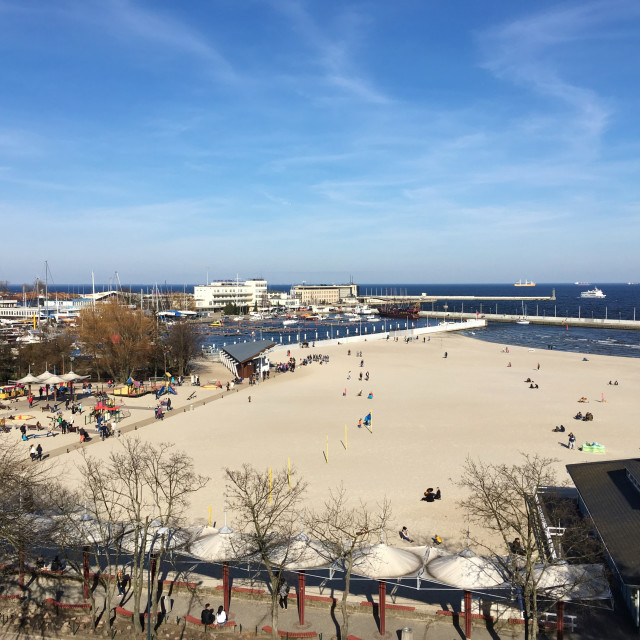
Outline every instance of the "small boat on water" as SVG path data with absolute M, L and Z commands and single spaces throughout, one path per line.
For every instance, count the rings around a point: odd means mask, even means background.
M 520 279 L 517 283 L 514 283 L 514 286 L 519 287 L 532 287 L 536 286 L 535 282 L 530 281 L 526 280 L 523 283 Z
M 597 298 L 602 299 L 607 296 L 598 287 L 594 287 L 594 289 L 581 292 L 581 298 Z
M 516 322 L 516 324 L 523 325 L 529 325 L 530 323 L 531 322 L 524 317 L 520 317 Z
M 586 282 L 581 282 L 577 281 L 573 284 L 580 286 L 590 286 L 591 284 L 592 283 Z
M 283 321 L 283 326 L 290 326 L 296 324 L 297 324 L 298 320 L 296 319 L 288 319 Z

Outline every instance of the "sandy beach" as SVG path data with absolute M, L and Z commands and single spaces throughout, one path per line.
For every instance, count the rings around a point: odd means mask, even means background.
M 467 455 L 489 462 L 517 462 L 521 451 L 557 458 L 558 480 L 567 481 L 566 463 L 637 456 L 638 448 L 633 419 L 640 373 L 639 359 L 587 355 L 563 352 L 510 347 L 510 353 L 503 353 L 503 346 L 453 334 L 442 334 L 425 341 L 369 341 L 358 344 L 291 349 L 296 359 L 319 353 L 331 356 L 328 364 L 312 363 L 253 387 L 245 383 L 230 392 L 198 388 L 197 399 L 218 399 L 190 410 L 187 397 L 195 388 L 184 385 L 172 399 L 175 408 L 170 417 L 121 436 L 173 442 L 193 457 L 196 470 L 211 477 L 209 487 L 195 496 L 189 513 L 192 523 L 206 523 L 209 504 L 219 525 L 224 513 L 224 467 L 236 468 L 246 462 L 265 470 L 286 467 L 288 458 L 309 484 L 306 505 L 320 507 L 329 490 L 342 482 L 354 500 L 362 499 L 374 507 L 385 495 L 393 505 L 388 543 L 402 544 L 396 532 L 405 524 L 418 545 L 428 543 L 437 532 L 451 550 L 463 547 L 466 516 L 455 504 L 463 496 L 454 484 Z M 125 400 L 132 414 L 122 425 L 152 416 L 153 397 Z M 568 431 L 574 431 L 578 445 L 596 440 L 606 446 L 606 456 L 584 453 L 566 448 Z M 77 451 L 50 459 L 70 481 L 77 476 Z M 201 380 L 228 379 L 230 373 L 219 365 L 203 365 L 200 371 Z M 104 457 L 118 444 L 116 437 L 103 442 L 95 440 L 89 447 L 90 455 Z M 39 440 L 49 451 L 77 440 L 76 434 Z M 442 489 L 443 500 L 430 503 L 420 501 L 425 488 L 438 486 Z M 358 427 L 358 420 L 372 411 L 372 431 Z M 592 423 L 572 419 L 578 410 L 594 413 Z M 286 361 L 286 350 L 272 353 L 272 362 Z M 360 372 L 370 372 L 370 382 L 358 381 Z M 562 435 L 551 430 L 562 423 L 567 430 Z M 527 378 L 533 379 L 540 387 L 530 390 Z M 363 368 L 354 354 L 362 349 Z M 588 404 L 577 403 L 581 396 L 587 396 Z M 608 386 L 609 380 L 618 380 L 619 386 Z M 328 437 L 329 457 L 325 460 Z

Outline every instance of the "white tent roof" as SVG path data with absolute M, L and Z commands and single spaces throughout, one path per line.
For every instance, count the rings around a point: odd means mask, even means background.
M 240 533 L 237 533 L 225 525 L 219 531 L 212 527 L 205 528 L 202 532 L 189 546 L 189 554 L 204 561 L 213 562 L 221 562 L 237 560 L 239 552 L 244 549 L 245 539 Z
M 363 550 L 354 561 L 353 572 L 357 574 L 376 579 L 396 578 L 414 573 L 422 566 L 422 556 L 407 549 L 400 549 L 381 543 Z
M 289 570 L 298 571 L 327 566 L 333 561 L 330 551 L 327 547 L 318 541 L 312 540 L 302 533 L 293 539 L 289 545 L 284 545 L 280 548 L 274 550 L 270 557 L 271 561 L 275 564 Z
M 64 374 L 60 376 L 64 381 L 68 382 L 72 382 L 76 380 L 81 380 L 91 377 L 89 376 L 82 376 L 72 371 L 71 371 L 66 374 Z
M 597 564 L 580 564 L 576 565 L 562 564 L 555 565 L 537 566 L 534 570 L 539 595 L 562 600 L 585 600 L 610 599 L 612 596 L 603 565 Z
M 39 383 L 40 379 L 32 374 L 30 373 L 24 377 L 18 380 L 17 382 L 21 384 Z
M 55 374 L 53 374 L 47 370 L 38 376 L 37 375 L 38 381 L 39 382 L 43 383 L 45 382 L 54 375 Z
M 490 558 L 480 557 L 468 549 L 459 554 L 455 555 L 438 557 L 428 563 L 426 567 L 428 574 L 437 581 L 463 589 L 488 588 L 503 584 L 505 579 L 498 567 Z

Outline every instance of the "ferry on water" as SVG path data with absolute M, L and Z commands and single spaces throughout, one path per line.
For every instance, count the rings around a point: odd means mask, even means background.
M 594 289 L 581 292 L 581 298 L 597 298 L 602 299 L 606 297 L 606 294 L 602 293 L 604 292 L 595 286 Z

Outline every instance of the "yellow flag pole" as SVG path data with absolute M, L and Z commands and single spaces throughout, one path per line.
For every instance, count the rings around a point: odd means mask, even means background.
M 210 504 L 209 506 L 209 526 L 213 525 L 212 524 L 212 508 Z
M 271 504 L 272 500 L 272 469 L 270 466 L 269 471 L 269 504 Z

